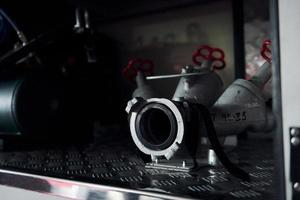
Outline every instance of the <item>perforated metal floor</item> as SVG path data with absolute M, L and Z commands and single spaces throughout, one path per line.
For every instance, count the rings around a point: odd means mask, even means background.
M 274 199 L 272 177 L 274 168 L 272 154 L 272 141 L 263 139 L 265 140 L 257 140 L 241 141 L 236 149 L 228 153 L 231 160 L 239 162 L 239 166 L 251 174 L 251 182 L 242 181 L 232 176 L 222 167 L 217 168 L 204 166 L 196 172 L 189 173 L 183 172 L 168 172 L 155 169 L 146 169 L 145 164 L 140 155 L 130 144 L 126 145 L 115 144 L 91 146 L 85 149 L 51 150 L 23 152 L 14 152 L 0 153 L 0 165 L 2 169 L 7 169 L 68 179 L 118 186 L 140 190 L 157 191 L 183 196 L 208 199 L 253 199 L 257 200 L 264 199 Z

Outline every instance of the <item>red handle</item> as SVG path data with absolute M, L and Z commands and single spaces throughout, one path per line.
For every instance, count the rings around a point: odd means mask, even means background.
M 201 65 L 204 59 L 205 60 L 209 60 L 210 57 L 211 47 L 207 45 L 203 45 L 199 47 L 198 47 L 195 52 L 194 52 L 192 56 L 192 61 L 193 59 L 194 64 L 199 65 Z
M 213 48 L 210 54 L 210 58 L 213 60 L 224 60 L 225 56 L 224 51 L 222 49 L 218 48 Z
M 265 40 L 263 43 L 261 50 L 261 55 L 267 62 L 271 62 L 272 58 L 271 56 L 272 56 L 270 47 L 271 45 L 271 41 L 269 40 Z
M 202 61 L 205 60 L 211 60 L 212 62 L 211 70 L 217 70 L 224 69 L 226 65 L 225 60 L 224 62 L 225 55 L 223 50 L 219 48 L 213 48 L 207 45 L 202 45 L 193 53 L 193 57 L 192 57 L 194 64 L 198 65 L 202 65 Z
M 148 59 L 142 60 L 144 59 L 130 59 L 127 65 L 123 70 L 123 75 L 126 79 L 131 80 L 133 80 L 136 76 L 138 71 L 140 71 L 144 73 L 146 75 L 152 75 L 154 70 L 154 65 L 152 61 Z

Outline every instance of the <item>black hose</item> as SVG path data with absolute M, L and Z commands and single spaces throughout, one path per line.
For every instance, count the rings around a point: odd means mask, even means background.
M 230 161 L 229 159 L 223 150 L 221 145 L 218 139 L 214 125 L 211 115 L 208 109 L 204 106 L 200 104 L 197 104 L 196 106 L 202 115 L 207 132 L 207 135 L 213 149 L 215 151 L 216 155 L 225 168 L 233 175 L 245 181 L 250 181 L 250 177 L 249 174 Z

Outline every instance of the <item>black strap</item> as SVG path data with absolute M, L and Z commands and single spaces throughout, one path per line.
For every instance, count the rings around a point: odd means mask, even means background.
M 194 165 L 194 169 L 198 167 L 198 164 L 196 158 L 197 158 L 198 146 L 200 135 L 200 130 L 199 121 L 200 121 L 198 116 L 199 114 L 197 110 L 191 109 L 191 104 L 184 102 L 187 103 L 184 109 L 188 109 L 188 113 L 189 119 L 188 119 L 185 133 L 187 133 L 186 137 L 185 138 L 187 146 L 187 150 L 193 160 Z
M 216 154 L 218 158 L 225 168 L 233 175 L 241 179 L 246 181 L 250 181 L 250 177 L 248 173 L 243 170 L 236 165 L 231 162 L 223 150 L 221 145 L 218 139 L 214 125 L 211 115 L 208 109 L 204 106 L 200 104 L 196 105 L 201 114 L 202 114 L 205 126 L 207 131 L 207 135 L 212 147 Z

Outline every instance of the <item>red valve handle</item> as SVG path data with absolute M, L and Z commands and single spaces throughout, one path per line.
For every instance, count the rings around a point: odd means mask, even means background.
M 152 75 L 154 70 L 154 65 L 152 61 L 148 59 L 130 59 L 127 66 L 123 69 L 123 75 L 126 79 L 131 80 L 133 80 L 136 76 L 138 71 L 140 71 L 144 73 L 146 75 Z
M 271 45 L 271 40 L 265 40 L 262 45 L 261 50 L 261 55 L 267 62 L 271 62 L 272 60 L 272 56 L 270 47 Z
M 193 62 L 197 65 L 202 65 L 202 61 L 205 60 L 211 60 L 212 62 L 211 70 L 220 70 L 225 68 L 226 64 L 224 59 L 225 57 L 224 51 L 222 49 L 218 48 L 213 48 L 207 45 L 201 45 L 193 54 L 193 58 L 192 56 Z

